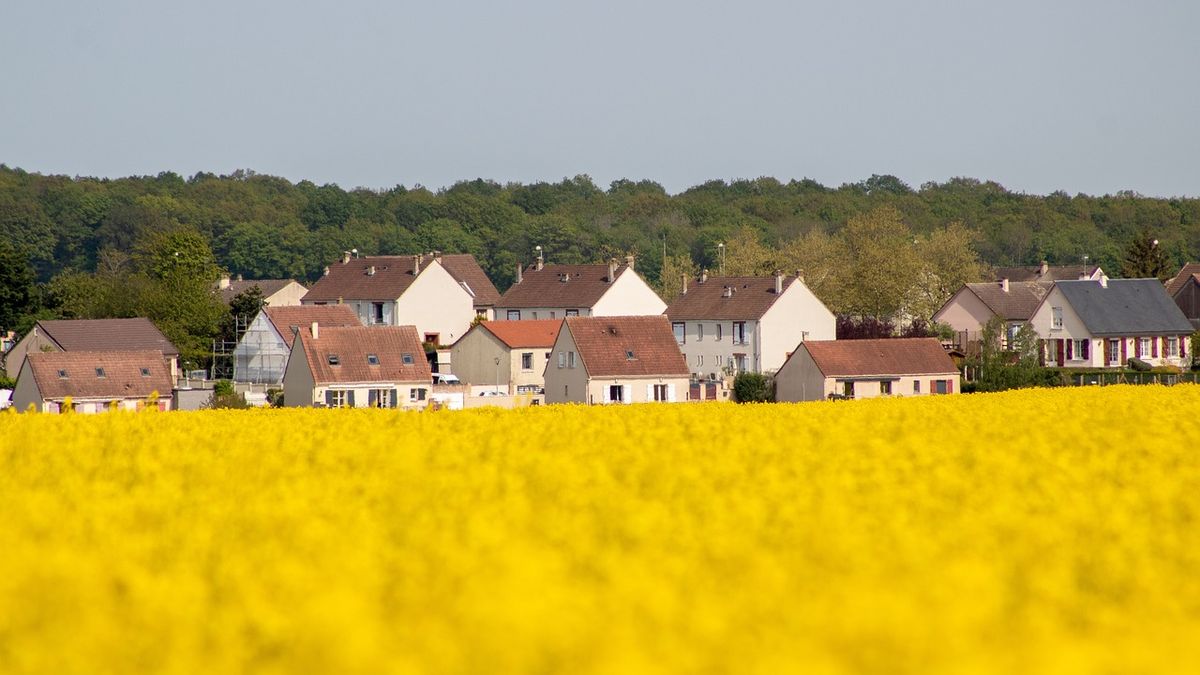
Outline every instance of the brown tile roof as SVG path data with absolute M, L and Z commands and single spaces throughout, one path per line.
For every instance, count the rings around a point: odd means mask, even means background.
M 347 305 L 338 305 L 304 305 L 298 306 L 264 307 L 262 311 L 282 337 L 288 347 L 292 346 L 295 334 L 292 327 L 309 327 L 315 322 L 321 327 L 347 327 L 362 326 L 361 322 L 353 310 Z
M 1004 290 L 998 282 L 966 284 L 967 288 L 972 292 L 1000 318 L 1012 321 L 1030 319 L 1042 301 L 1053 287 L 1053 282 L 1017 282 L 1009 281 L 1009 291 Z
M 806 341 L 800 345 L 800 349 L 807 349 L 820 371 L 827 377 L 942 374 L 957 373 L 957 368 L 936 338 L 897 338 L 893 339 Z
M 510 348 L 547 348 L 552 347 L 557 337 L 562 321 L 558 319 L 548 320 L 488 321 L 480 324 L 481 328 L 488 331 L 494 335 Z
M 262 280 L 231 280 L 228 287 L 223 289 L 218 287 L 218 291 L 224 304 L 230 304 L 237 295 L 257 286 L 262 291 L 262 296 L 266 298 L 283 289 L 292 283 L 299 283 L 289 279 L 264 279 Z
M 466 285 L 474 295 L 474 307 L 494 306 L 500 300 L 500 294 L 486 274 L 479 265 L 473 255 L 467 254 L 443 254 L 439 259 L 441 263 L 450 274 L 459 282 Z
M 311 287 L 304 298 L 305 302 L 334 302 L 339 299 L 385 301 L 398 299 L 415 280 L 413 255 L 400 256 L 369 256 L 353 258 L 346 262 L 337 261 L 329 266 L 329 274 L 322 277 Z M 470 254 L 440 255 L 440 263 L 455 280 L 466 285 L 475 295 L 475 306 L 487 306 L 489 298 L 494 304 L 499 294 Z M 420 266 L 423 271 L 436 259 L 425 253 L 421 258 Z M 372 266 L 375 274 L 367 274 Z
M 26 360 L 42 397 L 46 399 L 59 399 L 69 396 L 77 399 L 94 398 L 116 399 L 123 398 L 144 398 L 156 391 L 163 397 L 169 397 L 174 386 L 162 352 L 155 350 L 137 351 L 111 351 L 99 352 L 77 351 L 55 352 L 31 352 Z M 97 376 L 97 368 L 103 368 L 104 377 Z M 59 375 L 61 370 L 65 377 Z
M 669 305 L 664 313 L 674 321 L 695 320 L 756 320 L 761 318 L 780 296 L 775 294 L 775 277 L 708 277 L 704 283 L 694 280 L 689 281 L 686 293 L 682 293 Z M 794 276 L 784 278 L 784 291 L 798 280 Z M 725 296 L 726 288 L 731 289 L 729 297 Z
M 993 271 L 993 278 L 997 280 L 1006 278 L 1012 281 L 1048 281 L 1075 280 L 1079 279 L 1081 273 L 1086 272 L 1089 276 L 1095 274 L 1099 266 L 1068 265 L 1066 266 L 1046 266 L 1045 272 L 1041 266 L 996 267 Z
M 318 328 L 318 339 L 313 339 L 310 327 L 301 328 L 299 335 L 311 371 L 317 384 L 352 383 L 431 382 L 432 374 L 415 326 L 360 327 Z M 377 357 L 378 365 L 369 364 L 368 354 Z M 330 355 L 336 356 L 337 365 L 330 364 Z M 405 363 L 405 354 L 409 357 L 410 363 Z
M 117 319 L 41 320 L 35 327 L 65 351 L 99 351 L 156 350 L 168 356 L 179 356 L 179 350 L 146 318 Z
M 1192 263 L 1190 262 L 1185 264 L 1177 275 L 1166 282 L 1166 289 L 1169 296 L 1174 297 L 1186 284 L 1191 279 L 1195 277 L 1200 281 L 1200 263 Z
M 545 265 L 541 271 L 532 266 L 522 272 L 522 281 L 511 286 L 500 299 L 496 306 L 504 308 L 531 308 L 542 307 L 589 308 L 596 304 L 612 285 L 608 276 L 609 264 L 585 264 L 581 265 Z M 619 278 L 627 269 L 627 265 L 619 265 L 615 276 Z
M 663 315 L 649 316 L 595 317 L 570 317 L 564 320 L 564 328 L 569 330 L 585 369 L 591 377 L 689 376 L 690 372 L 672 332 L 669 319 Z M 631 359 L 627 352 L 634 354 Z

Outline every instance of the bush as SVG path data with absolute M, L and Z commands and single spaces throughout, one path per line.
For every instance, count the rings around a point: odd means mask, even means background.
M 734 400 L 740 403 L 757 402 L 774 402 L 774 392 L 773 381 L 765 375 L 758 373 L 740 373 L 734 379 L 733 386 Z
M 205 403 L 203 407 L 209 409 L 246 409 L 250 407 L 241 394 L 236 393 L 233 383 L 228 380 L 220 380 L 215 383 L 212 397 Z
M 284 406 L 284 393 L 282 389 L 275 388 L 271 388 L 266 391 L 267 402 L 270 407 L 279 408 Z
M 1128 367 L 1139 372 L 1148 372 L 1152 370 L 1152 366 L 1147 362 L 1137 358 L 1130 358 L 1128 361 Z

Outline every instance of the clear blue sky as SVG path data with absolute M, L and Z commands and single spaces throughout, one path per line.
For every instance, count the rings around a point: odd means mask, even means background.
M 1150 195 L 1200 195 L 1200 3 L 1091 1 L 729 2 L 387 2 L 130 1 L 72 2 L 43 0 L 0 5 L 0 162 L 38 172 L 104 176 L 203 171 L 226 173 L 238 168 L 349 187 L 422 183 L 433 188 L 476 177 L 520 181 L 553 180 L 586 172 L 602 186 L 619 177 L 656 179 L 673 193 L 711 178 L 809 177 L 831 186 L 889 172 L 913 185 L 960 175 L 993 180 L 1017 191 L 1107 193 L 1127 189 Z

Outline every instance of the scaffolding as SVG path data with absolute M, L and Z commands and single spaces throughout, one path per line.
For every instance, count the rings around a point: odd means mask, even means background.
M 248 329 L 251 318 L 244 316 L 234 316 L 234 329 L 235 339 L 231 341 L 218 338 L 212 341 L 212 358 L 209 373 L 209 380 L 233 380 L 235 371 L 235 352 L 242 337 Z

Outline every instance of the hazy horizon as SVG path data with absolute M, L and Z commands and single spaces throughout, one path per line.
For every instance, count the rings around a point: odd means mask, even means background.
M 1200 196 L 1200 135 L 1196 130 L 1200 91 L 1190 85 L 1200 46 L 1190 33 L 1200 16 L 1200 5 L 1149 1 L 1134 8 L 1115 2 L 1006 3 L 916 1 L 899 6 L 879 0 L 837 4 L 754 1 L 733 6 L 711 2 L 564 4 L 540 0 L 507 6 L 470 2 L 427 4 L 365 0 L 340 4 L 218 1 L 201 6 L 120 0 L 100 5 L 70 2 L 29 3 L 0 9 L 0 36 L 11 55 L 0 67 L 0 163 L 35 173 L 114 178 L 170 172 L 228 174 L 238 169 L 351 189 L 423 185 L 435 190 L 473 178 L 529 183 L 587 174 L 602 188 L 618 178 L 654 180 L 673 195 L 712 179 L 811 179 L 833 188 L 877 175 L 894 175 L 914 188 L 960 176 L 995 182 L 1014 192 L 1104 195 L 1128 190 L 1151 197 Z

